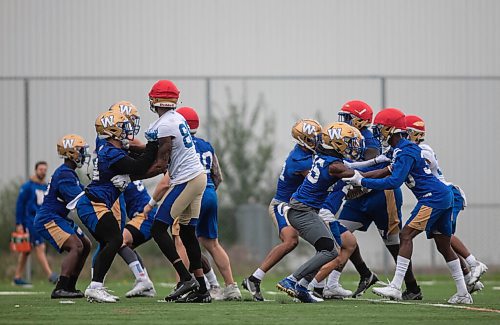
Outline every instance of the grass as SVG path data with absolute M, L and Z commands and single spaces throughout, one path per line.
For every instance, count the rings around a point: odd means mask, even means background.
M 258 303 L 250 300 L 251 296 L 244 291 L 244 302 L 214 302 L 210 304 L 178 304 L 157 302 L 171 291 L 171 286 L 157 280 L 156 287 L 159 294 L 157 298 L 124 299 L 115 304 L 91 304 L 82 299 L 76 300 L 74 304 L 61 304 L 56 300 L 48 299 L 53 286 L 46 283 L 36 283 L 33 289 L 16 288 L 9 283 L 0 283 L 0 292 L 12 291 L 18 294 L 0 295 L 0 324 L 53 324 L 57 322 L 72 324 L 113 324 L 117 323 L 138 324 L 287 324 L 377 324 L 415 324 L 442 323 L 465 324 L 475 323 L 488 324 L 500 324 L 500 313 L 491 310 L 500 310 L 500 274 L 487 274 L 484 279 L 486 287 L 482 292 L 474 295 L 475 304 L 471 307 L 487 309 L 482 311 L 469 309 L 445 308 L 428 304 L 445 304 L 447 299 L 454 293 L 454 283 L 444 275 L 419 277 L 425 300 L 410 305 L 382 303 L 380 298 L 370 292 L 365 294 L 362 300 L 329 301 L 318 304 L 307 304 L 295 303 L 285 295 L 278 293 L 274 286 L 277 279 L 267 280 L 263 285 L 266 298 L 272 301 Z M 116 281 L 107 284 L 121 297 L 131 288 L 132 281 Z M 356 277 L 347 275 L 341 278 L 345 288 L 355 289 Z M 86 283 L 82 281 L 79 285 L 82 289 Z M 23 295 L 18 292 L 26 292 L 31 293 Z

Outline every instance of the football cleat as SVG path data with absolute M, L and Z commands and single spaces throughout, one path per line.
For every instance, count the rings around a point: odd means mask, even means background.
M 410 291 L 407 289 L 402 293 L 402 300 L 421 300 L 423 299 L 423 295 L 419 287 L 418 288 L 418 292 L 414 292 Z
M 142 280 L 136 281 L 135 285 L 133 289 L 127 292 L 125 296 L 128 298 L 144 296 L 144 292 L 148 291 L 152 289 L 153 289 L 153 284 L 149 279 L 146 279 Z
M 228 301 L 240 301 L 242 298 L 241 293 L 236 283 L 234 283 L 232 284 L 226 285 L 223 292 L 223 300 Z
M 205 293 L 201 293 L 198 291 L 193 291 L 174 301 L 177 303 L 211 303 L 212 299 L 210 294 L 207 290 Z
M 82 298 L 82 296 L 77 292 L 68 291 L 63 289 L 54 289 L 51 294 L 51 299 L 62 299 L 60 298 L 75 299 Z
M 113 294 L 114 291 L 109 289 L 110 288 L 104 287 L 101 288 L 106 291 L 111 297 L 117 301 L 121 300 L 120 299 L 120 297 Z
M 315 297 L 322 298 L 323 298 L 323 296 L 324 288 L 314 287 L 313 289 L 312 287 L 312 291 L 310 288 L 308 288 L 312 293 Z
M 48 281 L 53 284 L 57 284 L 59 277 L 56 273 L 53 273 L 49 276 Z
M 471 285 L 477 282 L 480 278 L 488 269 L 488 267 L 483 263 L 478 261 L 477 265 L 473 266 L 471 266 L 471 277 L 468 284 Z
M 468 293 L 467 294 L 462 296 L 457 293 L 453 295 L 448 301 L 449 304 L 472 304 L 473 302 L 472 296 Z
M 108 293 L 104 287 L 99 288 L 91 289 L 93 288 L 87 288 L 85 291 L 85 296 L 89 302 L 97 302 L 110 303 L 114 303 L 117 301 L 112 295 Z
M 467 284 L 467 289 L 470 294 L 480 291 L 484 289 L 484 284 L 482 282 L 478 281 L 475 284 L 471 285 Z
M 277 289 L 288 294 L 290 297 L 295 298 L 296 298 L 296 293 L 295 289 L 297 282 L 287 277 L 278 282 L 277 286 L 276 284 Z
M 373 288 L 373 293 L 382 297 L 387 298 L 393 300 L 402 300 L 402 294 L 401 290 L 390 284 L 389 285 L 385 287 Z
M 298 284 L 296 284 L 295 289 L 295 296 L 300 302 L 307 303 L 313 303 L 325 301 L 321 298 L 315 297 L 307 288 L 302 286 Z
M 213 300 L 218 301 L 224 300 L 223 299 L 223 291 L 221 287 L 219 286 L 210 286 L 209 292 Z
M 32 288 L 33 286 L 32 284 L 20 278 L 14 278 L 13 283 L 14 285 L 25 288 Z
M 199 285 L 198 281 L 194 278 L 189 279 L 191 280 L 179 282 L 173 292 L 166 297 L 165 296 L 165 301 L 175 301 L 177 300 L 184 295 L 197 290 L 199 289 Z
M 260 285 L 261 281 L 253 281 L 249 279 L 251 278 L 245 278 L 242 283 L 242 287 L 251 293 L 252 296 L 254 301 L 264 301 L 264 299 L 261 292 Z
M 71 291 L 77 294 L 75 298 L 74 296 L 75 300 L 77 298 L 84 298 L 85 296 L 83 292 L 80 290 L 76 289 L 73 291 Z
M 358 287 L 352 296 L 354 298 L 362 296 L 366 291 L 367 290 L 379 280 L 376 274 L 372 272 L 369 277 L 361 277 L 360 281 L 359 282 Z
M 354 294 L 351 290 L 344 289 L 339 283 L 339 285 L 331 287 L 326 287 L 323 291 L 323 298 L 328 299 L 342 299 L 350 297 Z

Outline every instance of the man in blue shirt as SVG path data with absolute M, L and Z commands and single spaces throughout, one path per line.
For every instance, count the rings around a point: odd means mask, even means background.
M 418 200 L 416 207 L 400 233 L 400 247 L 398 255 L 395 275 L 389 286 L 373 289 L 375 294 L 391 299 L 402 300 L 401 286 L 410 263 L 413 247 L 413 238 L 425 230 L 429 239 L 433 238 L 439 251 L 445 259 L 455 281 L 458 292 L 447 301 L 452 304 L 472 304 L 472 298 L 467 290 L 458 257 L 451 247 L 450 240 L 452 233 L 451 217 L 453 208 L 453 193 L 448 187 L 432 174 L 419 146 L 405 139 L 405 116 L 399 109 L 387 108 L 378 113 L 374 121 L 374 133 L 381 141 L 383 145 L 390 145 L 394 150 L 393 163 L 388 167 L 363 174 L 356 171 L 353 177 L 343 179 L 352 184 L 378 190 L 394 189 L 405 183 Z
M 39 261 L 50 282 L 55 283 L 57 280 L 57 274 L 53 273 L 46 257 L 46 247 L 43 239 L 34 228 L 34 219 L 37 212 L 43 202 L 44 194 L 47 189 L 47 185 L 45 181 L 48 166 L 45 161 L 40 161 L 35 164 L 35 174 L 25 183 L 20 188 L 16 206 L 16 232 L 21 233 L 29 232 L 31 245 L 34 250 Z M 22 275 L 24 272 L 26 263 L 29 253 L 21 253 L 18 260 L 18 264 L 15 271 L 14 284 L 21 286 L 28 286 L 31 284 L 22 279 Z

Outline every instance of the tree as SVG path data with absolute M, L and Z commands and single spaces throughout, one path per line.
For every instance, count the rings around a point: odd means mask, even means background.
M 263 95 L 260 94 L 255 104 L 250 107 L 245 91 L 240 102 L 233 101 L 230 90 L 226 88 L 227 98 L 227 109 L 217 114 L 217 118 L 212 118 L 212 125 L 215 134 L 213 143 L 220 163 L 224 180 L 219 190 L 220 206 L 221 237 L 229 241 L 234 241 L 236 236 L 234 215 L 238 206 L 248 203 L 256 203 L 268 205 L 274 193 L 276 176 L 272 172 L 272 163 L 274 148 L 274 128 L 275 122 L 274 115 L 268 114 Z
M 0 250 L 6 250 L 10 246 L 6 245 L 10 240 L 11 232 L 14 231 L 15 221 L 15 216 L 16 202 L 20 187 L 22 183 L 22 179 L 18 178 L 11 181 L 4 185 L 0 191 Z

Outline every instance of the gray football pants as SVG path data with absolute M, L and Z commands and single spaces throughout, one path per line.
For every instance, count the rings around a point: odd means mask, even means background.
M 314 210 L 303 211 L 290 208 L 287 215 L 289 223 L 298 231 L 300 236 L 316 248 L 317 253 L 297 269 L 292 275 L 298 280 L 303 279 L 306 275 L 315 274 L 325 264 L 336 258 L 338 254 L 334 244 L 334 239 L 329 229 Z M 317 241 L 323 238 L 320 245 Z

